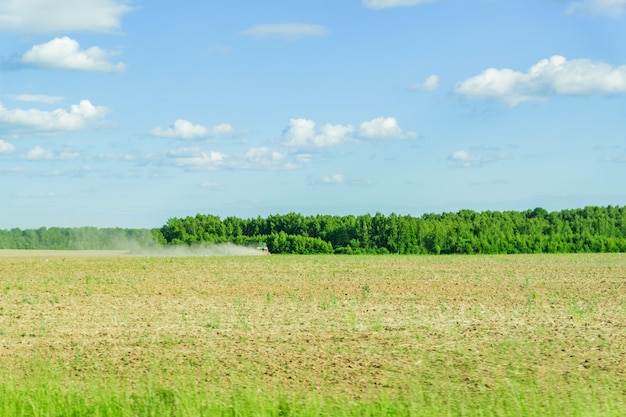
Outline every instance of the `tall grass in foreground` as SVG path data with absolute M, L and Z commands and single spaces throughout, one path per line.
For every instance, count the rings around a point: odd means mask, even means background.
M 608 416 L 623 417 L 626 405 L 619 386 L 586 385 L 570 386 L 570 391 L 556 397 L 551 390 L 530 389 L 525 385 L 516 385 L 508 382 L 481 393 L 450 391 L 446 393 L 429 392 L 425 387 L 416 386 L 413 391 L 391 398 L 382 398 L 364 401 L 330 398 L 311 392 L 297 394 L 286 390 L 236 389 L 225 391 L 195 386 L 164 387 L 148 385 L 132 389 L 117 385 L 103 385 L 94 380 L 87 386 L 69 388 L 52 380 L 44 380 L 27 384 L 17 384 L 5 378 L 0 387 L 0 415 L 17 417 L 36 416 L 91 416 L 114 417 L 149 416 L 268 416 L 372 416 L 510 416 L 545 417 Z

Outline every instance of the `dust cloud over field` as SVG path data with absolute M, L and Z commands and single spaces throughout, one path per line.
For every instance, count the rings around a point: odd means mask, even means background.
M 127 246 L 131 249 L 109 250 L 20 250 L 6 249 L 0 250 L 0 258 L 23 257 L 65 258 L 86 257 L 116 257 L 137 256 L 170 257 L 235 256 L 260 256 L 267 255 L 270 253 L 254 247 L 242 246 L 229 243 L 218 244 L 187 246 L 158 246 L 156 245 L 147 247 L 137 244 L 131 244 Z
M 266 255 L 269 253 L 255 247 L 241 246 L 230 243 L 224 243 L 220 244 L 212 244 L 188 246 L 177 246 L 142 248 L 140 247 L 129 250 L 129 255 L 155 256 L 174 257 L 203 256 L 259 256 Z

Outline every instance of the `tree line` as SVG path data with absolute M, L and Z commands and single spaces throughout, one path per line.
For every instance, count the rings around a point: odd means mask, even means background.
M 416 216 L 378 213 L 355 216 L 320 215 L 306 216 L 297 213 L 245 219 L 204 214 L 182 218 L 170 218 L 161 228 L 151 229 L 93 228 L 49 228 L 0 230 L 0 249 L 129 249 L 140 247 L 211 244 L 229 242 L 241 245 L 256 246 L 264 243 L 272 253 L 312 254 L 334 253 L 339 254 L 486 254 L 606 252 L 626 252 L 626 207 L 597 206 L 551 212 L 539 208 L 523 211 L 482 211 L 462 210 L 456 213 L 426 214 Z
M 305 216 L 296 213 L 244 219 L 203 214 L 181 218 L 172 218 L 154 233 L 159 242 L 166 245 L 231 242 L 242 244 L 264 242 L 272 253 L 335 253 L 358 254 L 362 253 L 429 254 L 496 254 L 541 253 L 618 252 L 626 252 L 626 207 L 606 206 L 548 212 L 544 208 L 522 211 L 480 211 L 462 210 L 456 213 L 426 214 L 420 216 L 371 214 L 342 216 L 326 215 Z
M 155 232 L 147 229 L 101 228 L 89 227 L 71 228 L 49 227 L 51 228 L 42 227 L 37 229 L 29 229 L 23 230 L 16 228 L 8 230 L 0 230 L 0 249 L 34 249 L 57 250 L 126 250 L 136 247 L 146 247 L 154 244 L 155 238 Z

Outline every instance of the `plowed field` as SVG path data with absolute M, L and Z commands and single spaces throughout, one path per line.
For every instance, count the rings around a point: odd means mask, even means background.
M 383 256 L 160 257 L 94 256 L 6 254 L 0 257 L 0 374 L 18 386 L 47 375 L 78 391 L 97 381 L 133 394 L 152 384 L 163 389 L 226 392 L 240 389 L 310 395 L 350 402 L 371 401 L 382 398 L 450 404 L 469 398 L 493 398 L 493 402 L 509 401 L 513 410 L 552 408 L 566 412 L 579 401 L 588 402 L 601 411 L 626 404 L 626 256 L 622 254 L 588 255 L 464 256 L 415 257 Z

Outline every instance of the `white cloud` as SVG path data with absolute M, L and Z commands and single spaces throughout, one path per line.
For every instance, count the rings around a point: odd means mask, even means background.
M 113 63 L 109 62 L 109 58 L 112 53 L 103 50 L 96 46 L 81 51 L 79 43 L 75 40 L 65 36 L 66 37 L 56 38 L 46 43 L 34 46 L 21 57 L 20 62 L 25 65 L 54 69 L 78 70 L 85 71 L 116 72 L 124 71 L 126 67 L 124 63 Z
M 37 146 L 34 148 L 26 154 L 26 159 L 33 160 L 50 160 L 54 159 L 54 155 L 53 152 L 44 149 L 39 146 Z
M 4 141 L 5 140 L 0 140 L 0 154 L 5 153 L 11 153 L 15 151 L 15 146 L 9 143 Z
M 58 102 L 64 100 L 64 97 L 60 96 L 36 95 L 26 94 L 16 95 L 15 98 L 16 100 L 24 102 L 38 102 L 48 104 L 53 104 Z
M 158 127 L 150 131 L 150 134 L 157 137 L 177 139 L 192 139 L 203 138 L 232 133 L 233 129 L 231 125 L 227 124 L 220 124 L 211 128 L 200 125 L 195 125 L 191 122 L 183 119 L 179 119 L 174 122 L 172 127 L 165 129 Z
M 78 104 L 72 105 L 69 111 L 62 109 L 58 109 L 50 111 L 43 111 L 36 109 L 11 109 L 5 108 L 0 102 L 0 122 L 4 122 L 9 124 L 30 127 L 38 130 L 53 131 L 72 131 L 79 130 L 85 127 L 93 120 L 102 117 L 110 111 L 105 107 L 99 106 L 95 106 L 88 100 L 83 100 Z
M 97 156 L 97 159 L 104 161 L 110 161 L 114 160 L 125 161 L 132 161 L 136 159 L 135 155 L 126 153 L 119 153 L 105 152 Z
M 274 150 L 267 147 L 253 147 L 238 155 L 227 155 L 218 151 L 206 151 L 196 147 L 179 149 L 168 152 L 167 156 L 173 160 L 174 165 L 194 170 L 238 169 L 251 169 L 261 170 L 284 169 L 294 169 L 297 165 L 288 161 L 288 154 Z
M 245 152 L 244 156 L 246 160 L 253 161 L 263 160 L 268 159 L 274 161 L 279 161 L 284 159 L 286 155 L 283 153 L 276 151 L 274 151 L 267 147 L 252 147 Z
M 622 15 L 626 9 L 626 0 L 581 0 L 577 1 L 572 1 L 565 11 L 569 14 L 604 15 L 615 17 Z
M 243 155 L 237 157 L 233 163 L 233 167 L 249 169 L 268 169 L 291 168 L 291 164 L 285 164 L 287 156 L 285 153 L 274 150 L 267 147 L 252 147 L 246 151 Z
M 126 5 L 124 1 L 107 0 L 0 0 L 0 31 L 23 33 L 62 33 L 82 31 L 91 32 L 111 32 L 120 29 L 120 18 L 133 9 Z
M 438 88 L 439 86 L 439 78 L 437 75 L 433 74 L 428 77 L 424 82 L 415 84 L 411 87 L 412 89 L 421 90 L 434 90 Z
M 297 119 L 291 119 L 288 128 L 283 133 L 283 137 L 285 140 L 284 145 L 292 147 L 304 147 L 308 146 L 315 135 L 315 121 L 299 118 Z
M 319 25 L 296 23 L 289 23 L 287 24 L 266 24 L 253 26 L 243 31 L 242 34 L 259 39 L 268 38 L 275 38 L 287 40 L 295 40 L 307 37 L 316 37 L 325 36 L 329 31 L 323 26 Z
M 356 186 L 360 187 L 373 185 L 371 179 L 367 178 L 347 178 L 341 174 L 334 174 L 315 178 L 311 178 L 309 184 L 314 185 L 341 185 Z
M 217 151 L 203 151 L 198 148 L 186 148 L 169 151 L 167 156 L 172 157 L 176 166 L 199 169 L 217 169 L 223 166 L 227 159 L 226 155 Z
M 455 164 L 454 165 L 465 168 L 480 166 L 484 164 L 499 161 L 508 158 L 508 155 L 500 153 L 489 153 L 471 154 L 464 150 L 459 150 L 452 153 L 447 159 Z
M 80 156 L 78 152 L 76 152 L 69 150 L 64 150 L 60 152 L 56 153 L 45 149 L 39 146 L 36 146 L 25 155 L 25 158 L 29 160 L 64 160 L 64 161 L 77 159 Z
M 579 59 L 568 61 L 562 56 L 556 55 L 547 59 L 543 59 L 529 69 L 527 73 L 523 73 L 509 69 L 497 69 L 491 68 L 458 84 L 454 90 L 456 94 L 477 99 L 494 99 L 502 101 L 512 106 L 525 102 L 541 99 L 553 95 L 596 95 L 622 93 L 626 93 L 626 65 L 615 67 L 603 62 L 596 62 L 585 59 Z
M 460 164 L 465 167 L 469 167 L 474 163 L 481 161 L 479 157 L 471 155 L 467 152 L 463 150 L 459 150 L 452 153 L 448 158 L 450 160 Z
M 368 8 L 375 9 L 381 9 L 398 7 L 403 6 L 413 6 L 424 3 L 429 3 L 437 0 L 363 0 L 363 5 Z
M 316 125 L 314 121 L 300 118 L 297 119 L 291 119 L 289 126 L 283 133 L 284 145 L 296 148 L 307 148 L 312 147 L 316 148 L 336 145 L 348 141 L 352 140 L 352 133 L 355 131 L 351 125 L 333 125 L 325 124 L 318 133 L 315 128 Z
M 387 139 L 392 138 L 407 139 L 416 138 L 417 134 L 413 132 L 404 133 L 398 124 L 397 120 L 393 117 L 380 117 L 369 121 L 362 122 L 359 127 L 359 135 L 368 139 Z
M 369 121 L 365 121 L 360 124 L 357 132 L 352 125 L 335 125 L 327 124 L 317 131 L 315 121 L 300 118 L 296 119 L 291 119 L 289 126 L 283 133 L 284 145 L 289 147 L 301 149 L 304 148 L 320 148 L 333 146 L 348 142 L 354 142 L 358 140 L 355 136 L 368 140 L 397 138 L 400 139 L 410 139 L 418 136 L 413 132 L 404 132 L 399 126 L 396 119 L 392 117 L 380 117 Z
M 343 184 L 345 180 L 344 179 L 343 175 L 339 174 L 335 174 L 333 175 L 327 176 L 323 176 L 320 180 L 321 183 L 326 184 Z
M 313 138 L 313 142 L 314 146 L 319 147 L 333 146 L 343 142 L 352 140 L 352 134 L 354 130 L 351 125 L 337 125 L 325 124 L 322 128 L 320 133 Z

